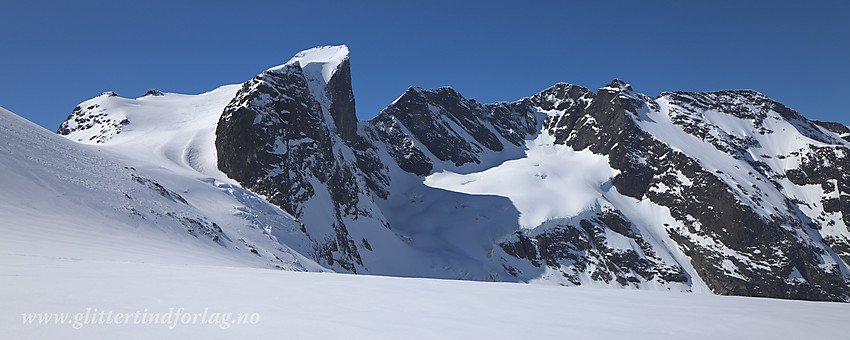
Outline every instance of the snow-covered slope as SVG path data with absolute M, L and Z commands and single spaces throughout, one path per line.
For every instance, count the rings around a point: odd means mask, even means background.
M 147 95 L 134 99 L 120 97 L 113 92 L 107 92 L 78 105 L 59 129 L 59 133 L 67 136 L 67 138 L 87 144 L 103 144 L 108 148 L 138 159 L 165 166 L 174 171 L 179 171 L 191 169 L 198 173 L 221 180 L 228 178 L 217 169 L 216 154 L 214 147 L 215 127 L 223 107 L 232 99 L 238 89 L 238 85 L 227 85 L 212 91 L 198 95 L 186 95 L 160 92 L 155 90 L 149 91 Z
M 670 339 L 840 339 L 846 337 L 846 326 L 850 321 L 850 304 L 715 296 L 711 295 L 554 287 L 550 286 L 312 273 L 300 273 L 254 268 L 94 261 L 73 259 L 29 258 L 0 262 L 3 309 L 0 325 L 4 337 L 11 339 L 167 339 L 208 338 L 219 339 L 280 337 L 302 339 L 491 339 L 514 338 L 553 339 Z M 131 313 L 127 321 L 115 322 L 117 314 Z M 56 323 L 52 313 L 61 318 L 65 312 L 68 321 Z M 153 323 L 154 315 L 159 315 L 163 323 Z M 30 317 L 33 323 L 24 323 L 24 317 Z
M 233 184 L 195 172 L 179 171 L 182 157 L 173 157 L 164 140 L 180 138 L 168 134 L 157 139 L 164 146 L 156 152 L 162 159 L 140 157 L 130 140 L 126 140 L 127 148 L 119 149 L 75 143 L 43 129 L 4 109 L 0 109 L 0 156 L 0 193 L 0 229 L 3 235 L 0 242 L 4 262 L 17 263 L 32 257 L 59 259 L 169 263 L 195 263 L 279 268 L 290 270 L 323 270 L 321 266 L 280 243 L 275 235 L 287 234 L 287 228 L 299 228 L 298 224 L 282 211 L 265 203 L 261 198 Z M 193 134 L 178 143 L 192 144 Z M 263 219 L 275 220 L 274 224 L 262 224 Z M 130 104 L 121 101 L 116 107 Z

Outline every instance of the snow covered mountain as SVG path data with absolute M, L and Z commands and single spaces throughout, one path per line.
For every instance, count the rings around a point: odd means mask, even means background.
M 110 116 L 101 122 L 118 117 L 130 118 L 141 123 L 128 127 L 127 137 L 135 127 L 144 127 L 145 118 L 157 121 L 168 120 L 173 130 L 142 130 L 135 134 L 149 137 L 143 142 L 115 134 L 110 145 L 87 145 L 73 142 L 45 130 L 4 109 L 0 109 L 0 151 L 2 155 L 0 183 L 0 222 L 4 236 L 0 242 L 6 254 L 92 260 L 129 261 L 176 264 L 184 263 L 217 264 L 305 271 L 327 271 L 322 266 L 294 251 L 280 240 L 300 226 L 292 217 L 232 181 L 212 167 L 204 168 L 204 159 L 194 158 L 193 147 L 206 145 L 203 121 L 190 121 L 191 113 L 176 111 L 159 112 L 157 108 L 196 104 L 188 112 L 193 112 L 233 94 L 231 87 L 198 96 L 163 96 L 146 106 L 150 111 L 139 111 L 130 100 L 110 95 L 99 97 L 86 106 L 93 110 L 110 110 Z M 206 136 L 211 144 L 215 121 L 211 121 Z M 179 121 L 191 125 L 193 130 L 179 128 Z
M 653 98 L 636 92 L 620 79 L 596 91 L 562 83 L 516 102 L 478 103 L 449 88 L 427 89 L 412 87 L 373 119 L 359 122 L 355 116 L 348 49 L 344 46 L 326 46 L 303 51 L 284 64 L 265 71 L 240 86 L 225 86 L 202 95 L 190 96 L 151 91 L 144 97 L 130 100 L 109 92 L 78 105 L 57 132 L 69 139 L 94 146 L 74 145 L 81 150 L 101 150 L 129 168 L 111 169 L 129 177 L 128 185 L 142 185 L 162 194 L 153 198 L 187 206 L 186 219 L 215 221 L 225 248 L 259 254 L 298 269 L 323 270 L 299 253 L 334 271 L 386 275 L 705 292 L 718 294 L 840 301 L 850 301 L 850 178 L 847 174 L 850 128 L 841 124 L 812 121 L 759 93 L 747 90 L 702 93 L 672 92 Z M 164 210 L 121 203 L 120 196 L 109 204 L 114 214 L 155 221 L 173 219 Z

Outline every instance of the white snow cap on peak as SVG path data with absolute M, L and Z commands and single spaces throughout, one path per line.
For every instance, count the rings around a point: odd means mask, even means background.
M 316 79 L 320 75 L 322 80 L 327 83 L 341 63 L 349 58 L 349 48 L 345 45 L 340 45 L 336 46 L 321 46 L 302 51 L 298 53 L 286 63 L 269 69 L 268 71 L 279 71 L 289 65 L 293 65 L 297 63 L 307 75 L 316 75 Z

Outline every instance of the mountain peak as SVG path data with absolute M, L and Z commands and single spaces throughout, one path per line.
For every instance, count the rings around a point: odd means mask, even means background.
M 428 93 L 437 94 L 441 93 L 450 94 L 456 96 L 463 96 L 456 90 L 450 86 L 443 86 L 436 88 L 432 88 L 428 89 L 418 86 L 411 86 L 404 92 L 406 93 L 410 92 L 411 93 Z
M 623 92 L 628 92 L 633 91 L 630 85 L 621 79 L 615 78 L 615 79 L 610 82 L 612 83 L 610 83 L 601 89 L 612 91 Z
M 268 69 L 267 72 L 282 71 L 286 66 L 295 65 L 300 66 L 306 75 L 317 80 L 322 79 L 324 83 L 328 83 L 333 75 L 342 63 L 349 59 L 349 48 L 345 45 L 339 45 L 337 46 L 321 46 L 302 51 L 296 54 L 285 64 Z
M 143 96 L 143 97 L 152 96 L 163 96 L 164 94 L 164 93 L 158 90 L 154 89 L 149 89 Z

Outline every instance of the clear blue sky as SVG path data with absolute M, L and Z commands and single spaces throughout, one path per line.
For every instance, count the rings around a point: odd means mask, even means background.
M 466 96 L 485 102 L 513 100 L 534 94 L 560 81 L 597 89 L 616 77 L 628 81 L 636 90 L 652 96 L 671 90 L 704 91 L 745 88 L 758 90 L 812 118 L 850 123 L 850 5 L 845 1 L 468 1 L 296 1 L 60 1 L 0 1 L 0 105 L 54 131 L 76 104 L 109 89 L 134 99 L 150 88 L 179 93 L 202 93 L 224 84 L 241 83 L 267 68 L 287 61 L 295 52 L 319 45 L 347 44 L 351 50 L 352 76 L 359 118 L 371 118 L 412 85 L 427 87 L 452 86 Z

